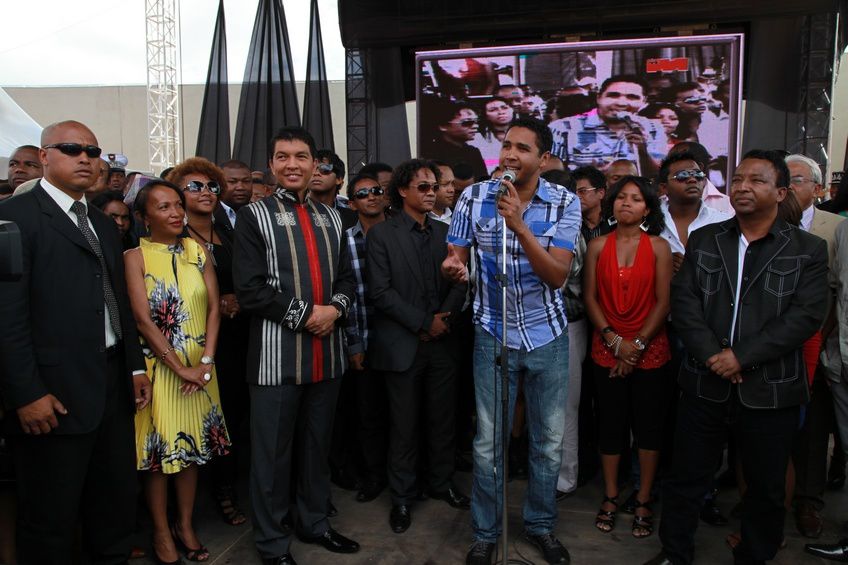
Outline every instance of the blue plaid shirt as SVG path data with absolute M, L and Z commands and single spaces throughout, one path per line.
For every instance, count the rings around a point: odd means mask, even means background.
M 356 282 L 355 297 L 349 312 L 345 329 L 345 334 L 347 339 L 348 355 L 363 353 L 367 350 L 368 328 L 368 320 L 373 311 L 372 305 L 366 301 L 365 268 L 366 251 L 365 246 L 365 234 L 359 221 L 357 224 L 346 231 L 346 238 L 350 253 L 351 261 Z
M 457 246 L 466 247 L 474 246 L 479 275 L 474 278 L 474 321 L 501 342 L 501 288 L 495 277 L 500 273 L 501 221 L 496 209 L 495 195 L 499 181 L 491 180 L 472 185 L 463 192 L 454 211 L 447 241 Z M 532 269 L 528 258 L 511 230 L 507 229 L 507 346 L 513 349 L 523 348 L 529 351 L 549 343 L 564 332 L 567 326 L 566 313 L 561 289 L 553 287 L 542 281 Z M 544 248 L 556 247 L 574 252 L 582 221 L 580 204 L 576 196 L 562 187 L 540 179 L 537 190 L 523 215 L 524 221 Z

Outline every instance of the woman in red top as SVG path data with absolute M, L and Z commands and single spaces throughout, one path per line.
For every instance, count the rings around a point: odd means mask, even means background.
M 585 304 L 588 315 L 595 328 L 591 350 L 599 402 L 599 441 L 605 485 L 605 497 L 596 519 L 596 528 L 608 533 L 614 528 L 618 499 L 617 477 L 620 457 L 631 426 L 638 445 L 641 479 L 632 531 L 635 537 L 648 537 L 653 531 L 653 515 L 650 505 L 650 494 L 657 468 L 665 408 L 664 367 L 670 359 L 670 349 L 664 323 L 669 311 L 669 294 L 672 265 L 670 246 L 658 234 L 662 231 L 664 223 L 657 194 L 645 178 L 626 176 L 612 186 L 604 202 L 605 216 L 616 222 L 616 228 L 609 234 L 595 238 L 589 244 L 584 271 Z

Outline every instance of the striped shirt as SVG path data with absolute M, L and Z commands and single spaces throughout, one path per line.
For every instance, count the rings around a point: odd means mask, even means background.
M 368 322 L 373 312 L 373 306 L 366 299 L 365 268 L 366 249 L 365 244 L 366 236 L 361 224 L 357 222 L 355 226 L 346 231 L 346 241 L 350 254 L 352 267 L 356 282 L 355 295 L 347 321 L 345 329 L 349 356 L 367 351 L 368 337 Z
M 252 315 L 247 360 L 247 381 L 257 385 L 307 384 L 340 377 L 347 367 L 341 323 L 327 336 L 321 338 L 304 329 L 314 305 L 335 305 L 345 317 L 352 302 L 355 284 L 339 216 L 336 211 L 310 199 L 300 203 L 294 193 L 279 190 L 274 194 L 240 209 L 235 234 L 233 271 L 235 289 L 241 307 Z
M 479 273 L 474 279 L 474 321 L 501 341 L 501 289 L 495 278 L 500 272 L 501 222 L 496 210 L 495 197 L 498 181 L 492 180 L 474 184 L 463 192 L 454 211 L 447 241 L 457 246 L 468 247 L 474 246 Z M 528 258 L 511 230 L 506 229 L 507 253 L 507 346 L 514 349 L 524 348 L 529 351 L 549 343 L 564 332 L 567 326 L 565 307 L 561 289 L 548 285 L 533 271 Z M 552 247 L 574 251 L 581 224 L 580 204 L 576 196 L 563 188 L 540 179 L 537 190 L 524 212 L 523 219 L 542 246 L 547 249 Z

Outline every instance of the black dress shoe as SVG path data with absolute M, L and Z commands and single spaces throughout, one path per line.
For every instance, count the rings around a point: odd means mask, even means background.
M 495 548 L 495 544 L 481 541 L 476 541 L 470 548 L 466 557 L 466 565 L 491 565 Z
M 541 551 L 546 561 L 550 564 L 570 564 L 570 554 L 566 549 L 553 534 L 534 535 L 525 531 L 524 534 L 525 539 Z
M 263 565 L 297 565 L 291 554 L 287 552 L 287 554 L 280 556 L 272 558 L 263 558 Z
M 574 495 L 576 491 L 576 489 L 566 492 L 558 490 L 556 490 L 556 494 L 555 498 L 557 502 L 560 502 Z
M 700 520 L 712 526 L 722 526 L 727 524 L 728 522 L 727 518 L 723 516 L 721 512 L 715 503 L 715 499 L 706 499 L 700 513 Z
M 643 564 L 644 565 L 673 565 L 673 562 L 668 558 L 664 552 L 661 552 L 653 558 Z
M 396 505 L 392 507 L 390 515 L 390 525 L 393 532 L 399 534 L 404 532 L 411 526 L 411 510 L 409 505 Z
M 447 502 L 451 507 L 464 509 L 470 507 L 470 499 L 466 496 L 456 490 L 452 486 L 448 490 L 440 493 L 433 492 L 429 493 L 431 498 Z
M 354 553 L 359 551 L 360 547 L 358 543 L 342 535 L 331 528 L 329 528 L 323 535 L 316 537 L 306 537 L 298 536 L 300 540 L 305 543 L 320 545 L 329 551 L 336 553 Z
M 363 484 L 356 496 L 356 501 L 364 503 L 365 502 L 369 502 L 375 499 L 385 489 L 385 484 L 374 481 L 369 481 Z
M 804 550 L 807 553 L 828 560 L 848 563 L 848 538 L 844 538 L 835 544 L 806 544 Z

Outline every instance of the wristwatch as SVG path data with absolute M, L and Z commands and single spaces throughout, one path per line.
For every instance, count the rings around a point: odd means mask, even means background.
M 202 356 L 200 360 L 201 364 L 208 365 L 214 365 L 214 358 L 210 356 Z

